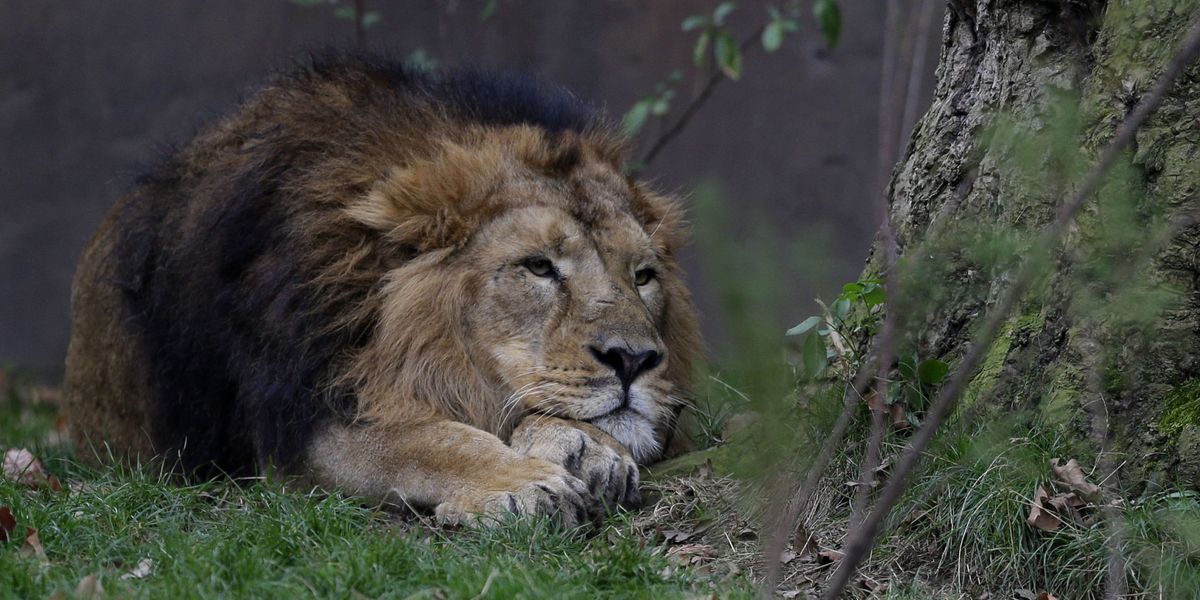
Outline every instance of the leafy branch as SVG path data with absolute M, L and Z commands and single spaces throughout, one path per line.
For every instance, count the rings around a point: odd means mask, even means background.
M 720 2 L 710 14 L 691 15 L 682 21 L 681 27 L 684 32 L 699 32 L 693 47 L 693 67 L 706 76 L 678 117 L 653 140 L 634 168 L 642 169 L 651 164 L 668 144 L 684 131 L 699 110 L 723 81 L 741 79 L 745 54 L 759 44 L 768 53 L 778 52 L 787 36 L 800 30 L 800 0 L 792 0 L 781 6 L 767 6 L 767 21 L 756 28 L 752 34 L 739 41 L 728 26 L 728 19 L 737 6 L 733 1 Z M 675 71 L 665 82 L 658 83 L 655 93 L 636 102 L 626 114 L 622 122 L 625 133 L 632 136 L 640 132 L 651 116 L 666 120 L 676 94 L 675 88 L 683 79 Z M 841 15 L 836 0 L 814 0 L 812 7 L 813 15 L 828 45 L 835 46 L 841 32 Z

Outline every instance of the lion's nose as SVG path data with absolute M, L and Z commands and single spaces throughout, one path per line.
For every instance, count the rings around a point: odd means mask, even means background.
M 662 354 L 655 349 L 649 348 L 632 348 L 619 343 L 589 346 L 589 350 L 596 360 L 614 370 L 624 387 L 628 388 L 638 376 L 657 367 L 662 361 Z

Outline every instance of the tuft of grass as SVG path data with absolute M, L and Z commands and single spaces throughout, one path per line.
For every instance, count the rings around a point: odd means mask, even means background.
M 54 422 L 53 411 L 10 400 L 0 406 L 0 449 L 30 447 L 69 488 L 59 492 L 31 490 L 0 478 L 0 505 L 11 507 L 17 521 L 18 538 L 0 544 L 0 598 L 45 598 L 59 592 L 71 593 L 84 576 L 97 575 L 109 597 L 200 598 L 214 597 L 491 598 L 542 597 L 566 598 L 689 597 L 701 594 L 744 599 L 754 594 L 744 577 L 717 577 L 696 569 L 680 568 L 636 528 L 630 514 L 616 514 L 598 529 L 565 531 L 545 521 L 518 520 L 487 529 L 450 531 L 365 506 L 352 499 L 288 488 L 280 482 L 220 480 L 186 485 L 153 468 L 117 466 L 96 469 L 73 462 L 69 451 L 46 440 Z M 20 551 L 26 527 L 36 527 L 47 561 Z M 145 558 L 153 561 L 153 572 L 143 579 L 121 578 Z

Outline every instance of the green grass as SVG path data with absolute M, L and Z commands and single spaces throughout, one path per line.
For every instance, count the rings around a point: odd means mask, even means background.
M 545 522 L 519 521 L 484 530 L 450 531 L 427 527 L 340 497 L 286 490 L 276 483 L 217 481 L 194 485 L 171 484 L 168 476 L 147 468 L 90 468 L 72 462 L 67 451 L 42 444 L 54 421 L 53 409 L 23 406 L 12 401 L 0 405 L 0 448 L 29 447 L 72 489 L 59 492 L 31 490 L 0 479 L 0 505 L 11 507 L 22 533 L 25 527 L 37 527 L 48 561 L 22 555 L 20 538 L 0 545 L 0 598 L 44 598 L 62 590 L 69 596 L 83 576 L 98 575 L 109 597 L 200 598 L 227 597 L 299 598 L 316 597 L 361 598 L 520 598 L 685 597 L 716 592 L 722 598 L 753 596 L 746 580 L 712 581 L 701 571 L 668 567 L 669 560 L 633 528 L 629 515 L 616 515 L 598 530 L 561 531 Z M 141 579 L 119 579 L 146 557 L 154 562 L 153 574 Z

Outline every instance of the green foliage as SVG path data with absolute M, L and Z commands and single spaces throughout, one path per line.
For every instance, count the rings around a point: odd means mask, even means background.
M 831 359 L 836 359 L 839 363 L 841 375 L 846 375 L 863 357 L 864 345 L 879 329 L 886 293 L 881 280 L 872 277 L 844 285 L 841 292 L 833 302 L 827 306 L 818 300 L 823 314 L 811 316 L 786 332 L 787 336 L 804 336 L 802 355 L 805 375 L 811 380 L 823 374 Z
M 767 9 L 770 19 L 764 27 L 761 39 L 764 50 L 770 53 L 776 52 L 781 47 L 785 37 L 789 33 L 793 33 L 799 30 L 799 23 L 796 17 L 795 5 L 793 3 L 786 12 L 775 6 L 768 6 Z
M 832 48 L 836 46 L 841 32 L 842 22 L 840 10 L 836 0 L 815 0 L 813 4 L 813 13 L 819 29 L 824 37 L 828 46 Z
M 671 71 L 666 80 L 656 83 L 654 93 L 636 102 L 624 116 L 622 120 L 622 130 L 625 135 L 632 137 L 638 134 L 645 126 L 651 117 L 661 118 L 670 112 L 678 84 L 682 81 L 683 75 L 681 71 Z
M 726 27 L 726 20 L 736 7 L 735 2 L 722 2 L 716 6 L 710 15 L 692 15 L 682 20 L 681 27 L 684 32 L 700 30 L 693 48 L 693 63 L 698 68 L 704 68 L 708 65 L 709 55 L 708 49 L 712 46 L 715 63 L 731 80 L 740 78 L 743 60 L 740 47 L 733 35 Z

